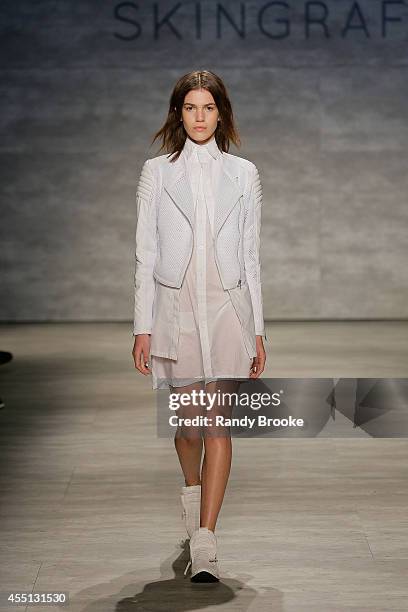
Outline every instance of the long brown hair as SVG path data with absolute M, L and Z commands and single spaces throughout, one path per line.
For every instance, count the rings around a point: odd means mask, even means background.
M 171 161 L 175 161 L 179 156 L 186 140 L 187 134 L 183 124 L 180 120 L 182 116 L 182 108 L 185 97 L 190 90 L 204 88 L 212 94 L 220 116 L 215 133 L 215 139 L 219 149 L 228 153 L 230 141 L 239 147 L 241 142 L 234 121 L 232 107 L 226 88 L 221 78 L 211 71 L 202 70 L 200 71 L 192 71 L 182 76 L 177 82 L 170 97 L 168 115 L 164 124 L 154 136 L 151 144 L 160 138 L 162 142 L 159 152 L 165 149 L 172 157 Z

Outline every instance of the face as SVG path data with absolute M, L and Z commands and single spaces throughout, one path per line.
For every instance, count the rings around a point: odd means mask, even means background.
M 199 89 L 195 90 L 190 90 L 185 97 L 182 109 L 182 118 L 185 130 L 191 139 L 199 143 L 204 143 L 211 139 L 217 127 L 219 113 L 212 94 L 207 89 Z

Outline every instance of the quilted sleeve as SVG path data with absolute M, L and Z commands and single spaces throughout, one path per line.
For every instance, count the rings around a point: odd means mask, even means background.
M 253 307 L 255 327 L 255 333 L 266 338 L 264 326 L 261 276 L 260 253 L 260 237 L 261 221 L 262 199 L 262 187 L 259 174 L 257 167 L 253 164 L 251 169 L 250 188 L 248 207 L 245 212 L 244 223 L 244 262 L 245 270 Z
M 152 329 L 153 307 L 155 292 L 155 280 L 153 276 L 153 270 L 156 258 L 157 246 L 156 199 L 156 189 L 154 175 L 150 165 L 150 160 L 146 160 L 142 168 L 136 192 L 136 221 L 135 244 L 134 291 L 134 316 L 133 335 L 142 334 L 151 334 Z

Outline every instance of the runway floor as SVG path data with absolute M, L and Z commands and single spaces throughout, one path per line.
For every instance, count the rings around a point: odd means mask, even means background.
M 221 581 L 215 584 L 196 585 L 182 575 L 188 559 L 188 543 L 181 518 L 180 489 L 184 483 L 172 438 L 158 438 L 156 427 L 156 395 L 151 388 L 151 379 L 135 371 L 131 354 L 133 343 L 130 324 L 2 324 L 0 350 L 12 351 L 14 359 L 0 368 L 0 396 L 6 405 L 0 411 L 1 460 L 0 551 L 1 610 L 64 610 L 56 606 L 18 607 L 4 602 L 6 592 L 69 592 L 69 612 L 226 610 L 231 611 L 281 612 L 406 611 L 408 607 L 408 438 L 372 438 L 366 431 L 351 427 L 341 413 L 337 417 L 337 436 L 331 422 L 313 439 L 234 438 L 231 473 L 216 530 Z M 349 322 L 277 322 L 267 324 L 267 367 L 263 377 L 302 378 L 336 377 L 405 378 L 408 373 L 408 322 Z

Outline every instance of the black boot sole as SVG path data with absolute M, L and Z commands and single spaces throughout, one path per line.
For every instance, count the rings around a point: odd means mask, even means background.
M 205 571 L 201 571 L 196 574 L 190 578 L 191 581 L 197 583 L 204 583 L 219 582 L 219 578 L 210 573 Z

